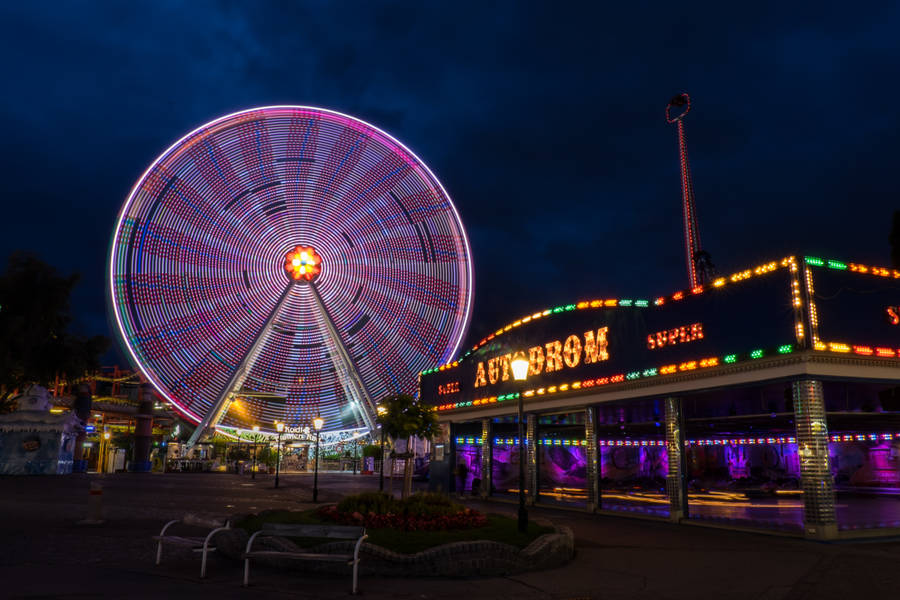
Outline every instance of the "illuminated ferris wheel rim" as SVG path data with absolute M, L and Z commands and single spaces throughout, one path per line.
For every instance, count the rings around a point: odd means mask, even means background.
M 182 414 L 197 424 L 204 420 L 170 393 L 166 384 L 158 379 L 152 369 L 148 368 L 138 356 L 130 343 L 116 304 L 115 277 L 115 263 L 113 259 L 116 249 L 116 243 L 127 215 L 137 196 L 153 170 L 187 142 L 207 130 L 213 129 L 224 122 L 249 114 L 277 110 L 308 112 L 312 115 L 328 115 L 372 130 L 411 158 L 415 169 L 422 169 L 440 189 L 455 220 L 465 248 L 470 248 L 468 235 L 452 198 L 440 180 L 417 154 L 389 133 L 378 127 L 351 115 L 330 109 L 308 105 L 269 105 L 250 108 L 226 114 L 200 125 L 181 137 L 154 159 L 133 185 L 117 216 L 109 248 L 107 277 L 109 296 L 118 333 L 134 364 L 159 393 L 179 409 Z M 463 326 L 447 356 L 456 356 L 469 330 L 474 293 L 474 281 L 471 254 L 467 252 L 466 287 L 467 291 L 463 316 Z

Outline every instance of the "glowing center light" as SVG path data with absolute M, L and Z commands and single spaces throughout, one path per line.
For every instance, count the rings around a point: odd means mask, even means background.
M 294 280 L 298 280 L 312 281 L 320 274 L 322 260 L 313 247 L 297 246 L 287 253 L 284 267 L 289 277 Z

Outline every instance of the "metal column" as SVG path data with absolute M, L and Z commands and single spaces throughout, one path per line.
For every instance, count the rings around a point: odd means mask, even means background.
M 837 530 L 834 493 L 828 446 L 828 432 L 822 382 L 813 380 L 793 382 L 792 389 L 801 479 L 804 501 L 804 532 L 806 536 L 819 539 L 831 539 L 837 536 Z
M 215 427 L 227 412 L 234 398 L 235 393 L 241 389 L 246 378 L 249 374 L 282 308 L 286 303 L 294 284 L 289 283 L 282 293 L 275 306 L 252 342 L 248 350 L 234 370 L 215 402 L 208 410 L 186 443 L 183 451 L 185 456 L 208 430 Z
M 688 517 L 688 502 L 686 474 L 686 454 L 684 441 L 683 414 L 681 399 L 670 397 L 665 399 L 665 424 L 668 460 L 668 471 L 666 487 L 670 505 L 670 519 L 676 522 Z
M 309 288 L 320 316 L 319 326 L 324 326 L 323 337 L 330 354 L 337 375 L 353 409 L 354 407 L 372 436 L 376 430 L 375 423 L 377 412 L 375 403 L 368 391 L 355 363 L 320 295 L 318 289 L 314 283 L 308 283 Z
M 526 414 L 525 418 L 526 424 L 526 446 L 527 462 L 526 466 L 527 488 L 527 497 L 528 503 L 533 505 L 536 501 L 538 497 L 537 488 L 537 455 L 536 434 L 537 416 L 534 414 Z
M 152 385 L 144 383 L 138 391 L 141 396 L 138 411 L 135 417 L 134 440 L 132 459 L 130 466 L 130 472 L 150 472 L 151 468 L 150 454 L 152 447 L 152 437 L 153 413 L 155 400 Z
M 587 407 L 585 410 L 585 428 L 586 450 L 588 498 L 587 509 L 589 512 L 600 510 L 602 506 L 602 501 L 600 481 L 600 469 L 596 430 L 596 426 L 597 414 L 596 407 Z
M 491 419 L 482 419 L 482 431 L 481 436 L 482 440 L 481 449 L 481 478 L 480 497 L 485 498 L 489 497 L 491 492 L 491 472 L 492 456 Z

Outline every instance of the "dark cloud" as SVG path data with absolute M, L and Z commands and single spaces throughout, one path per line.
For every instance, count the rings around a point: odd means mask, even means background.
M 476 307 L 470 336 L 473 341 L 521 314 L 586 296 L 648 296 L 669 292 L 685 285 L 675 131 L 662 118 L 669 96 L 688 89 L 695 103 L 687 124 L 703 243 L 724 272 L 797 250 L 887 264 L 890 215 L 899 205 L 896 172 L 900 126 L 896 103 L 900 65 L 900 9 L 896 3 L 868 3 L 865 7 L 796 3 L 651 4 L 630 8 L 609 3 L 209 2 L 6 3 L 0 9 L 0 49 L 5 57 L 5 93 L 0 99 L 4 225 L 0 254 L 26 248 L 84 276 L 75 303 L 83 327 L 92 332 L 106 329 L 102 270 L 114 216 L 136 178 L 170 143 L 203 122 L 243 107 L 282 103 L 319 105 L 359 116 L 391 132 L 424 159 L 449 189 L 470 232 L 476 266 Z

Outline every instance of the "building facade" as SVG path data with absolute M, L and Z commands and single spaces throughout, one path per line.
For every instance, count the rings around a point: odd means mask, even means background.
M 527 465 L 524 486 L 531 503 L 567 505 L 593 511 L 779 531 L 821 539 L 863 535 L 896 534 L 900 529 L 900 271 L 808 256 L 792 256 L 716 279 L 704 286 L 653 299 L 593 299 L 556 307 L 517 319 L 488 336 L 458 360 L 420 375 L 420 398 L 437 409 L 446 433 L 433 454 L 433 486 L 488 497 L 516 497 L 519 489 L 517 404 L 523 401 Z M 509 363 L 520 353 L 530 362 L 526 381 L 514 381 Z

